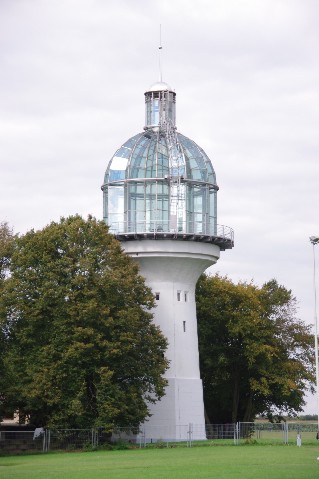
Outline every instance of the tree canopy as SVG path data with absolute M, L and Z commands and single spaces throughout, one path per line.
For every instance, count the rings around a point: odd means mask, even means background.
M 311 333 L 311 327 L 306 325 L 296 317 L 296 300 L 289 290 L 272 280 L 259 287 L 251 283 L 234 284 L 228 277 L 202 275 L 198 283 L 196 293 L 200 359 L 200 365 L 203 382 L 205 408 L 210 422 L 220 422 L 253 421 L 257 414 L 264 415 L 271 419 L 286 414 L 292 415 L 301 411 L 304 404 L 304 394 L 311 386 L 313 379 L 313 337 Z
M 1 331 L 3 342 L 3 358 L 5 373 L 0 380 L 1 410 L 18 410 L 36 426 L 85 427 L 96 425 L 110 427 L 115 424 L 119 426 L 137 425 L 148 416 L 147 402 L 154 402 L 164 395 L 166 383 L 163 375 L 168 365 L 164 355 L 168 343 L 159 330 L 152 322 L 151 310 L 154 306 L 153 294 L 139 274 L 137 264 L 123 252 L 119 242 L 108 232 L 105 224 L 90 217 L 86 221 L 77 215 L 52 223 L 40 231 L 31 231 L 13 240 L 10 264 L 10 275 L 3 279 L 0 306 Z

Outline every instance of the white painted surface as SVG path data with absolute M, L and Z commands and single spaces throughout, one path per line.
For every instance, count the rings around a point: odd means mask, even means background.
M 156 302 L 157 306 L 154 311 L 154 320 L 168 340 L 169 344 L 166 355 L 170 362 L 170 366 L 166 374 L 168 384 L 165 397 L 159 402 L 150 406 L 151 417 L 145 424 L 146 433 L 149 438 L 156 439 L 174 439 L 180 437 L 180 425 L 194 424 L 202 426 L 204 439 L 204 412 L 202 382 L 200 378 L 195 293 L 196 282 L 201 273 L 218 260 L 220 251 L 218 246 L 206 243 L 171 240 L 135 240 L 122 243 L 124 250 L 139 263 L 140 271 L 155 294 L 159 292 L 159 298 Z

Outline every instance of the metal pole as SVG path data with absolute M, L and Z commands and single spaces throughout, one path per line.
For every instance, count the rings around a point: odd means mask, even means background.
M 317 305 L 316 282 L 316 264 L 315 249 L 315 245 L 319 243 L 319 237 L 311 236 L 309 239 L 313 246 L 313 281 L 314 303 L 314 319 L 315 353 L 315 358 L 316 378 L 317 412 L 317 432 L 319 432 L 319 375 L 318 352 L 318 336 L 317 313 Z

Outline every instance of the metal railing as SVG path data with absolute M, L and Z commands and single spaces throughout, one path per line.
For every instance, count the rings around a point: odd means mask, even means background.
M 176 223 L 176 218 L 175 221 L 163 220 L 150 220 L 110 222 L 109 227 L 112 234 L 134 233 L 138 234 L 143 233 L 152 233 L 157 232 L 181 234 L 191 234 L 213 236 L 218 236 L 227 239 L 234 240 L 234 233 L 233 229 L 227 226 L 217 224 L 213 221 L 208 221 L 206 222 L 201 219 L 199 220 L 185 221 Z

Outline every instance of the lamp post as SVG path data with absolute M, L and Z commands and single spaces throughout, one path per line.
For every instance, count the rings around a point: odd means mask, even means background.
M 317 306 L 316 283 L 316 266 L 315 249 L 315 245 L 319 243 L 319 237 L 315 236 L 310 236 L 310 241 L 313 246 L 313 279 L 314 301 L 314 325 L 315 333 L 314 331 L 315 337 L 315 349 L 316 383 L 317 405 L 317 419 L 318 423 L 317 431 L 319 434 L 319 376 L 318 353 L 318 337 L 317 314 Z

